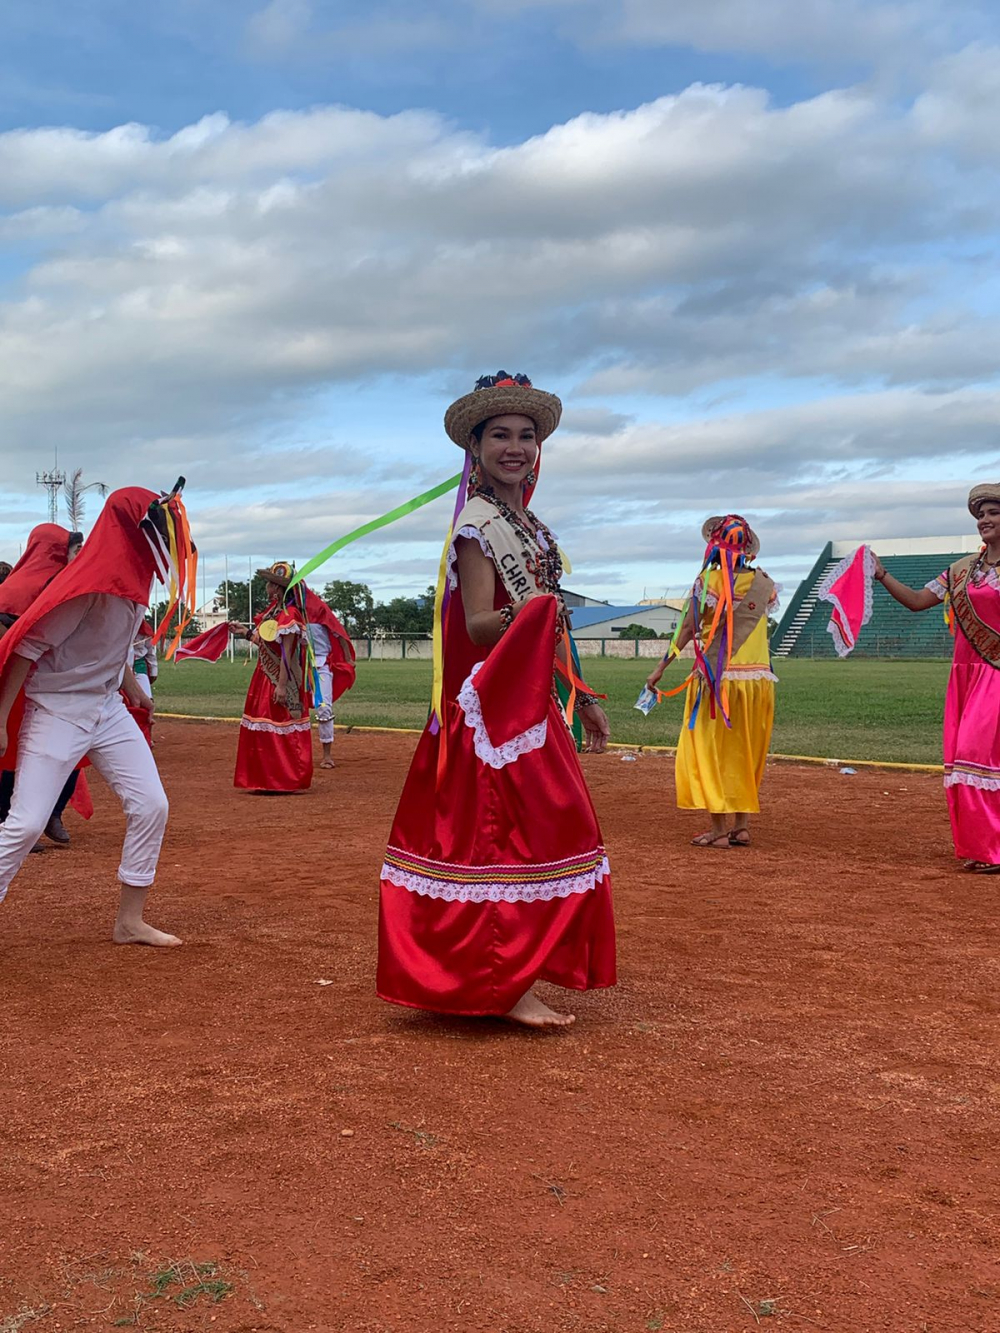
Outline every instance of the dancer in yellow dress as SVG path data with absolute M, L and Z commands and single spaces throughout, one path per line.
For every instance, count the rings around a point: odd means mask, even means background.
M 669 693 L 687 692 L 684 720 L 676 757 L 676 786 L 678 808 L 708 810 L 712 828 L 692 840 L 695 846 L 717 850 L 750 846 L 749 816 L 759 811 L 759 794 L 773 727 L 775 676 L 771 668 L 768 641 L 768 614 L 777 604 L 777 586 L 764 572 L 753 567 L 760 540 L 740 515 L 708 518 L 701 532 L 707 543 L 705 561 L 670 651 L 646 681 L 654 690 L 672 658 L 690 643 L 695 647 L 695 666 L 686 683 Z

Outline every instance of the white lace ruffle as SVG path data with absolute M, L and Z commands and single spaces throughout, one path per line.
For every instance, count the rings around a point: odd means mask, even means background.
M 1000 572 L 994 567 L 989 567 L 986 571 L 978 571 L 972 581 L 976 587 L 986 586 L 1000 591 Z M 925 584 L 925 589 L 933 591 L 939 600 L 943 601 L 947 595 L 948 587 L 949 571 L 945 571 L 940 575 Z
M 948 591 L 946 582 L 942 582 L 942 578 L 946 578 L 946 576 L 938 576 L 924 585 L 926 590 L 930 590 L 935 594 L 939 601 L 944 601 Z
M 954 770 L 946 772 L 944 779 L 945 788 L 957 785 L 962 785 L 985 791 L 1000 791 L 1000 772 L 995 776 L 988 776 L 960 768 L 958 772 Z
M 547 736 L 547 719 L 499 746 L 494 746 L 490 740 L 482 714 L 480 700 L 473 682 L 483 663 L 477 663 L 472 668 L 470 675 L 463 685 L 457 697 L 457 702 L 463 712 L 466 726 L 473 730 L 473 738 L 475 753 L 482 763 L 499 770 L 523 755 L 539 749 L 545 744 Z
M 832 592 L 833 585 L 847 570 L 856 558 L 856 551 L 839 562 L 824 578 L 817 591 L 817 600 L 826 601 L 839 610 L 842 622 L 847 623 L 847 616 L 839 600 Z M 863 546 L 864 582 L 864 606 L 858 631 L 870 622 L 873 606 L 873 583 L 875 571 L 875 557 L 870 547 Z M 849 654 L 856 645 L 856 638 L 850 642 L 845 638 L 841 627 L 831 618 L 828 625 L 838 656 L 843 657 Z
M 751 680 L 769 680 L 776 683 L 779 679 L 771 669 L 765 666 L 759 667 L 749 667 L 745 669 L 733 668 L 724 671 L 723 676 L 724 680 L 737 682 Z
M 292 623 L 287 625 L 277 627 L 277 637 L 292 635 L 299 635 L 301 631 L 301 627 L 297 624 Z
M 282 735 L 310 730 L 311 724 L 310 719 L 293 720 L 286 724 L 271 722 L 259 719 L 250 719 L 243 717 L 240 724 L 242 728 L 251 731 Z
M 606 856 L 594 871 L 574 876 L 517 884 L 499 882 L 471 884 L 434 879 L 385 863 L 381 871 L 381 879 L 420 895 L 450 902 L 474 903 L 499 902 L 513 903 L 549 901 L 591 891 L 611 872 Z
M 455 566 L 457 559 L 456 540 L 461 537 L 469 538 L 478 541 L 481 549 L 486 557 L 492 560 L 492 553 L 480 529 L 472 525 L 463 525 L 454 535 L 447 554 L 446 565 L 447 580 L 452 591 L 458 587 L 458 577 L 455 571 Z

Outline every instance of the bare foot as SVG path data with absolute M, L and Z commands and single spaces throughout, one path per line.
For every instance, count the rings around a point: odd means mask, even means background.
M 332 769 L 336 766 L 333 759 L 324 758 L 320 762 L 319 767 L 322 769 Z
M 116 922 L 113 932 L 113 940 L 116 944 L 125 945 L 133 944 L 167 948 L 180 946 L 182 942 L 179 938 L 156 929 L 144 921 L 134 924 L 125 924 Z
M 575 1022 L 575 1015 L 558 1013 L 547 1006 L 531 991 L 527 991 L 504 1017 L 510 1021 L 534 1028 L 568 1027 Z

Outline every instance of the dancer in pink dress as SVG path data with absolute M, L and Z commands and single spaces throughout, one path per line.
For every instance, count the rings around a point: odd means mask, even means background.
M 975 486 L 968 501 L 984 545 L 978 553 L 961 558 L 921 590 L 912 589 L 890 575 L 876 557 L 875 576 L 898 602 L 913 611 L 924 611 L 944 601 L 955 642 L 945 707 L 943 744 L 946 788 L 956 856 L 965 859 L 966 869 L 985 874 L 1000 873 L 1000 573 L 1000 483 Z

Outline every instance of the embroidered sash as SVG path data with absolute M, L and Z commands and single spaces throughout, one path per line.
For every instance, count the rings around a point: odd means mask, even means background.
M 487 545 L 498 575 L 513 602 L 558 590 L 544 588 L 526 565 L 525 551 L 529 560 L 542 554 L 542 549 L 536 538 L 513 528 L 496 508 L 481 496 L 474 496 L 462 509 L 455 523 L 454 532 L 459 535 L 462 527 L 475 527 Z
M 297 635 L 294 649 L 285 653 L 286 668 L 285 705 L 292 718 L 301 718 L 305 710 L 304 699 L 302 656 Z M 268 680 L 278 686 L 282 656 L 280 636 L 273 646 L 263 639 L 258 645 L 258 663 Z M 273 619 L 276 608 L 271 606 L 255 619 L 258 629 L 265 619 Z
M 545 528 L 542 535 L 516 529 L 494 505 L 481 496 L 474 496 L 463 508 L 455 520 L 454 533 L 459 536 L 463 527 L 476 529 L 494 564 L 498 576 L 513 602 L 553 593 L 561 597 L 559 581 L 562 573 L 562 563 L 555 537 Z M 573 727 L 578 692 L 589 703 L 607 696 L 593 692 L 582 678 L 567 616 L 560 610 L 556 633 L 555 684 L 568 724 Z
M 755 570 L 753 579 L 746 593 L 734 608 L 733 619 L 733 636 L 731 651 L 733 657 L 742 648 L 760 621 L 766 614 L 776 587 L 775 582 L 761 570 Z
M 991 666 L 1000 670 L 1000 629 L 983 621 L 977 613 L 968 590 L 969 577 L 978 557 L 969 555 L 954 563 L 948 571 L 948 587 L 955 622 L 978 655 Z

